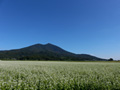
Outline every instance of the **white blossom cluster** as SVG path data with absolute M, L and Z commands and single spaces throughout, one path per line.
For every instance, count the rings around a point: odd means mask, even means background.
M 120 90 L 120 63 L 118 62 L 64 62 L 46 61 L 4 61 L 0 62 L 0 90 Z

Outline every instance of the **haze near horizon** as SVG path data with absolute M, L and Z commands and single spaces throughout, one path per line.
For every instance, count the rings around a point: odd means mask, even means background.
M 16 49 L 39 43 L 43 44 L 50 43 L 54 44 L 68 51 L 79 54 L 90 54 L 98 57 L 105 58 L 109 58 L 120 59 L 120 44 L 119 40 L 120 30 L 120 1 L 118 0 L 0 0 L 0 42 L 0 50 L 5 50 Z

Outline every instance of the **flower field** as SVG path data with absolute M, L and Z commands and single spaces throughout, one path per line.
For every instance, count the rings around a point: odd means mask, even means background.
M 118 62 L 73 62 L 47 61 L 0 61 L 0 90 L 120 90 L 120 63 Z

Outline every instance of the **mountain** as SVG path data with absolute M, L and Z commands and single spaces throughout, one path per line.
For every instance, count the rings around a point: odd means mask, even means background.
M 91 61 L 95 60 L 93 61 L 97 60 L 95 61 L 100 60 L 106 60 L 104 59 L 103 59 L 93 56 L 86 54 L 75 54 L 67 51 L 55 45 L 49 43 L 44 45 L 42 44 L 37 44 L 30 46 L 19 49 L 9 50 L 4 51 L 0 51 L 0 59 L 7 60 L 5 59 L 9 60 L 7 59 L 11 60 L 15 59 L 16 60 L 55 60 L 70 61 L 83 61 L 87 60 Z

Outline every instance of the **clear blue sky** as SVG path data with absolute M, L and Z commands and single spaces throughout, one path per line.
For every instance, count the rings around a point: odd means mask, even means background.
M 38 43 L 44 44 L 49 43 L 55 44 L 68 51 L 81 54 L 82 53 L 90 54 L 93 55 L 104 58 L 109 58 L 111 57 L 115 59 L 120 59 L 120 0 L 0 0 L 0 50 L 6 50 L 19 48 L 27 46 Z

